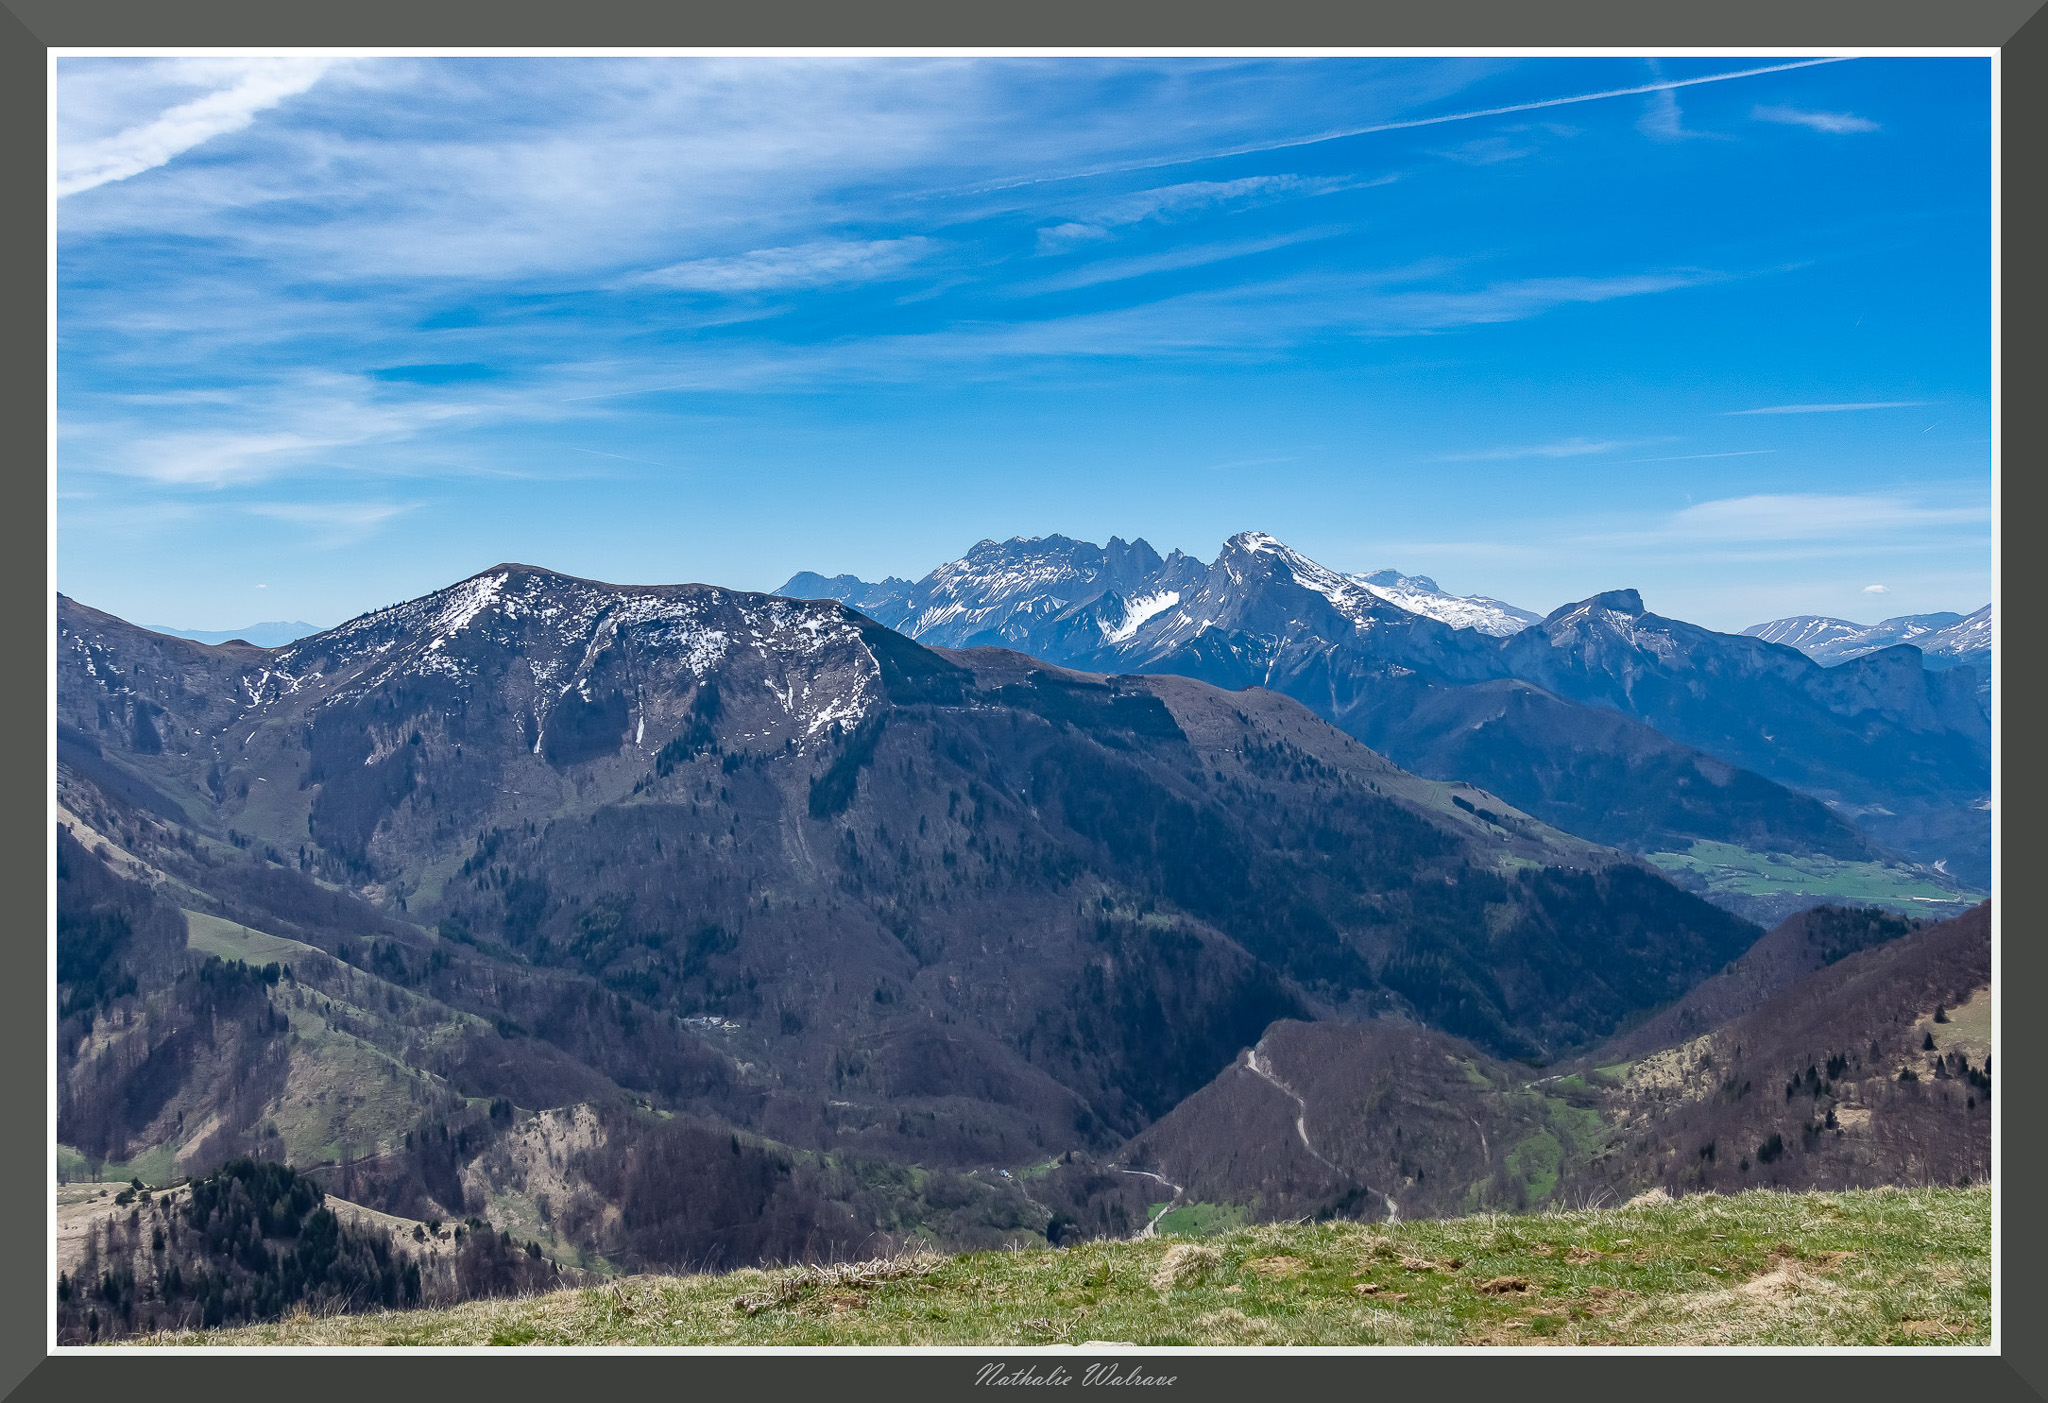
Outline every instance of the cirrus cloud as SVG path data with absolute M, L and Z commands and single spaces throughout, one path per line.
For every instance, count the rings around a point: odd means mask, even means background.
M 1752 119 L 1779 124 L 1804 126 L 1816 131 L 1832 134 L 1862 133 L 1880 130 L 1879 123 L 1845 113 L 1807 111 L 1786 106 L 1769 106 L 1759 105 L 1752 109 Z
M 1591 440 L 1581 437 L 1573 437 L 1561 441 L 1540 445 L 1505 447 L 1473 452 L 1439 455 L 1432 461 L 1453 462 L 1503 461 L 1536 457 L 1558 459 L 1604 454 L 1617 449 L 1671 441 L 1666 438 L 1622 440 Z
M 695 259 L 646 272 L 630 280 L 636 283 L 687 290 L 728 293 L 789 290 L 876 281 L 899 275 L 926 254 L 935 241 L 919 236 L 869 241 L 821 239 L 790 246 L 758 249 L 736 255 Z
M 1674 513 L 1665 530 L 1670 537 L 1721 540 L 1802 540 L 1825 539 L 1869 533 L 1984 524 L 1991 520 L 1988 506 L 1930 506 L 1903 496 L 1880 494 L 1854 495 L 1844 494 L 1788 493 L 1759 494 L 1701 502 Z
M 313 87 L 334 62 L 326 58 L 268 58 L 247 60 L 226 74 L 233 81 L 162 111 L 151 118 L 97 139 L 65 141 L 61 133 L 53 159 L 53 190 L 60 199 L 164 165 L 182 153 L 215 138 L 248 127 L 260 113 Z
M 1285 199 L 1310 197 L 1388 184 L 1399 178 L 1391 174 L 1362 182 L 1344 177 L 1306 177 L 1294 174 L 1279 174 L 1220 181 L 1193 181 L 1139 191 L 1106 201 L 1062 223 L 1039 229 L 1037 239 L 1038 253 L 1050 254 L 1111 237 L 1114 229 L 1151 221 L 1164 221 L 1222 207 L 1251 207 Z
M 250 515 L 300 528 L 309 542 L 317 548 L 332 548 L 357 544 L 377 533 L 387 522 L 418 509 L 418 502 L 401 503 L 386 501 L 344 502 L 271 501 L 246 504 L 242 509 Z

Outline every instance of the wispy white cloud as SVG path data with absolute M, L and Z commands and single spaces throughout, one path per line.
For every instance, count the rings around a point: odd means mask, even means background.
M 1638 131 L 1657 140 L 1666 141 L 1681 140 L 1698 134 L 1684 129 L 1681 110 L 1674 92 L 1667 89 L 1654 93 L 1645 104 L 1644 112 L 1637 122 Z
M 1029 364 L 1139 356 L 1257 361 L 1325 335 L 1380 337 L 1442 333 L 1473 325 L 1532 318 L 1568 304 L 1653 294 L 1718 278 L 1712 273 L 1523 280 L 1466 292 L 1402 291 L 1456 271 L 1440 259 L 1387 269 L 1339 274 L 1317 271 L 1177 293 L 1128 306 L 1020 321 L 958 322 L 930 332 L 877 335 L 801 345 L 730 345 L 679 348 L 656 366 L 639 360 L 560 367 L 561 398 L 598 401 L 660 393 L 773 392 L 791 387 L 914 382 L 942 367 L 950 375 L 994 376 L 1030 373 Z
M 1534 608 L 1549 607 L 1548 588 L 1574 599 L 1623 584 L 1639 586 L 1655 611 L 1732 631 L 1762 619 L 1803 612 L 1843 613 L 1863 595 L 1904 591 L 1925 608 L 1954 607 L 1986 587 L 1980 570 L 1949 568 L 1951 562 L 1981 558 L 1992 518 L 1990 503 L 1959 503 L 1955 484 L 1928 484 L 1894 492 L 1753 494 L 1701 502 L 1677 510 L 1619 509 L 1462 524 L 1470 535 L 1378 542 L 1377 553 L 1385 557 L 1459 567 L 1495 578 L 1474 588 Z M 1889 583 L 1857 593 L 1853 578 L 1868 580 L 1882 571 L 1890 575 Z M 1520 587 L 1502 575 L 1532 582 Z
M 1924 401 L 1891 401 L 1883 402 L 1823 403 L 1778 405 L 1726 412 L 1724 417 L 1752 415 L 1778 415 L 1847 412 L 1908 407 L 1922 407 L 1932 402 Z
M 571 447 L 572 451 L 592 456 L 601 457 L 673 471 L 677 469 L 674 464 L 658 462 L 633 456 L 579 447 Z
M 1518 144 L 1502 136 L 1475 139 L 1457 147 L 1433 153 L 1442 157 L 1465 164 L 1480 166 L 1498 164 L 1523 158 L 1536 153 L 1539 148 L 1535 146 Z
M 315 86 L 333 64 L 331 59 L 278 57 L 242 60 L 222 75 L 226 84 L 164 110 L 146 120 L 94 139 L 65 141 L 62 125 L 53 162 L 53 189 L 59 199 L 162 166 L 182 153 L 215 138 L 247 128 L 260 113 Z
M 1677 84 L 1661 86 L 1650 94 L 1637 125 L 1638 131 L 1653 140 L 1666 143 L 1706 137 L 1720 138 L 1721 134 L 1688 129 L 1684 126 L 1683 115 L 1677 96 Z M 1662 80 L 1662 65 L 1654 58 L 1649 61 L 1650 72 Z
M 1197 153 L 1031 176 L 982 187 L 981 191 L 1019 188 L 1023 186 L 1170 167 L 1223 158 L 1292 149 L 1363 136 L 1631 96 L 1660 93 L 1708 83 L 1727 81 L 1852 60 L 1828 56 L 1678 79 L 1658 79 L 1650 83 L 1500 106 L 1330 130 L 1305 136 L 1207 150 Z
M 1860 133 L 1880 130 L 1878 123 L 1852 114 L 1808 111 L 1785 106 L 1759 105 L 1753 108 L 1751 115 L 1754 120 L 1790 125 L 1801 125 L 1822 133 L 1837 134 Z
M 91 419 L 61 423 L 60 459 L 66 471 L 140 480 L 168 488 L 208 490 L 252 484 L 308 472 L 332 472 L 336 455 L 358 465 L 377 462 L 353 450 L 402 444 L 431 429 L 489 418 L 503 424 L 545 412 L 520 396 L 504 392 L 494 401 L 427 394 L 406 398 L 380 398 L 375 385 L 358 377 L 315 373 L 272 383 L 242 385 L 230 403 L 190 416 L 175 426 L 140 429 L 120 419 Z M 379 471 L 377 467 L 357 466 L 359 474 Z
M 1725 275 L 1703 271 L 1599 277 L 1553 277 L 1510 281 L 1467 292 L 1420 292 L 1391 295 L 1372 309 L 1384 326 L 1409 330 L 1429 330 L 1523 320 L 1566 305 L 1597 303 L 1682 289 L 1720 280 Z
M 1071 271 L 1020 285 L 1011 290 L 1019 295 L 1029 296 L 1089 287 L 1146 276 L 1160 272 L 1184 270 L 1253 255 L 1303 243 L 1329 238 L 1347 232 L 1339 227 L 1304 230 L 1262 239 L 1248 239 L 1175 248 L 1158 253 L 1126 258 L 1101 260 Z
M 934 248 L 934 240 L 919 236 L 867 241 L 827 239 L 783 247 L 758 249 L 735 255 L 685 261 L 637 275 L 630 282 L 689 290 L 731 293 L 804 289 L 883 280 L 900 275 Z
M 1089 222 L 1107 226 L 1127 225 L 1150 219 L 1162 219 L 1217 207 L 1326 194 L 1352 187 L 1353 182 L 1346 177 L 1305 177 L 1295 174 L 1278 174 L 1223 181 L 1188 182 L 1136 192 L 1104 203 L 1088 216 Z M 1386 183 L 1392 176 L 1371 183 Z
M 1660 438 L 1628 440 L 1592 440 L 1581 437 L 1573 437 L 1561 441 L 1539 445 L 1503 447 L 1473 452 L 1439 455 L 1432 461 L 1451 462 L 1503 461 L 1531 458 L 1561 459 L 1605 454 L 1624 447 L 1631 447 L 1670 440 Z
M 1887 586 L 1880 584 L 1871 584 L 1864 587 L 1862 593 L 1877 595 L 1885 594 L 1890 592 Z
M 1674 462 L 1726 458 L 1744 456 L 1758 456 L 1776 453 L 1777 449 L 1759 449 L 1651 457 L 1623 461 L 1634 463 Z
M 1679 538 L 1706 541 L 1765 541 L 1819 540 L 1939 527 L 1989 525 L 1989 505 L 1930 505 L 1904 496 L 1884 494 L 1848 495 L 1789 493 L 1752 495 L 1697 503 L 1673 514 L 1658 535 L 1667 539 Z
M 368 502 L 260 502 L 244 505 L 243 510 L 250 515 L 303 528 L 306 538 L 318 548 L 331 548 L 357 544 L 373 536 L 388 522 L 418 509 L 420 503 Z
M 1107 240 L 1114 237 L 1110 230 L 1099 225 L 1077 221 L 1068 221 L 1039 229 L 1037 233 L 1037 252 L 1042 255 L 1063 253 L 1080 246 Z
M 1207 471 L 1226 471 L 1253 467 L 1272 466 L 1297 461 L 1297 457 L 1293 455 L 1245 458 L 1207 464 Z
M 1391 174 L 1363 181 L 1345 177 L 1305 177 L 1291 173 L 1218 181 L 1187 182 L 1130 193 L 1099 203 L 1083 211 L 1071 212 L 1067 221 L 1038 230 L 1038 250 L 1041 254 L 1056 253 L 1110 237 L 1113 230 L 1150 221 L 1164 222 L 1225 207 L 1250 207 L 1287 199 L 1317 196 L 1393 183 L 1400 177 Z
M 229 241 L 243 257 L 297 268 L 299 277 L 321 283 L 356 277 L 616 279 L 620 273 L 820 240 L 844 186 L 899 190 L 906 174 L 955 157 L 956 141 L 990 154 L 1010 149 L 984 131 L 1002 117 L 983 67 L 952 60 L 579 59 L 398 59 L 337 64 L 316 94 L 341 120 L 259 123 L 249 158 L 230 163 L 178 162 L 163 180 L 138 183 L 117 198 L 65 201 L 61 239 L 175 230 L 196 241 Z M 120 86 L 97 67 L 85 67 L 58 86 Z M 249 211 L 291 208 L 294 219 L 251 220 Z

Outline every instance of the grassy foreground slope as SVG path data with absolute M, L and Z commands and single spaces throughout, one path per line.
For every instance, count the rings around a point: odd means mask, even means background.
M 1203 1240 L 1159 1238 L 1044 1250 L 915 1257 L 851 1267 L 677 1277 L 640 1276 L 600 1287 L 432 1310 L 298 1319 L 242 1329 L 155 1335 L 142 1343 L 186 1345 L 1010 1345 L 1412 1345 L 1416 1344 L 1803 1345 L 1989 1344 L 1991 1190 L 1981 1187 L 1699 1195 L 1614 1209 L 1372 1225 L 1346 1221 L 1252 1226 Z

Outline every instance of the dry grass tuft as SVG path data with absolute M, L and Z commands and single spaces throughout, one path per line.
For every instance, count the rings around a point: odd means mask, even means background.
M 1410 1292 L 1394 1292 L 1382 1294 L 1382 1288 L 1376 1283 L 1359 1283 L 1351 1288 L 1355 1294 L 1372 1296 L 1381 1301 L 1398 1302 L 1409 1299 Z
M 850 1300 L 857 1303 L 859 1298 L 848 1293 L 890 1282 L 929 1275 L 944 1266 L 948 1259 L 930 1251 L 918 1251 L 893 1257 L 827 1266 L 808 1265 L 774 1278 L 766 1290 L 733 1297 L 733 1308 L 750 1317 L 768 1309 L 791 1306 L 810 1296 L 831 1293 L 825 1297 L 836 1304 Z
M 1212 1336 L 1238 1341 L 1254 1341 L 1274 1335 L 1278 1331 L 1272 1323 L 1262 1318 L 1248 1316 L 1234 1306 L 1201 1315 L 1195 1322 L 1198 1329 Z
M 1246 1268 L 1263 1278 L 1283 1278 L 1298 1275 L 1307 1269 L 1307 1264 L 1297 1257 L 1282 1255 L 1254 1258 L 1245 1263 Z
M 1152 1279 L 1153 1289 L 1166 1293 L 1182 1281 L 1193 1279 L 1208 1270 L 1220 1266 L 1222 1259 L 1221 1252 L 1215 1247 L 1179 1244 L 1169 1248 Z

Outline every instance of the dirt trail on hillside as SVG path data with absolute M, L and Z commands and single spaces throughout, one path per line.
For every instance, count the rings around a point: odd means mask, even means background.
M 1303 1146 L 1312 1157 L 1346 1181 L 1351 1177 L 1316 1150 L 1306 1130 L 1306 1102 L 1293 1088 L 1270 1069 L 1270 1064 L 1262 1064 L 1258 1046 L 1246 1051 L 1244 1064 L 1247 1069 L 1273 1086 L 1294 1101 L 1298 1112 L 1295 1124 L 1297 1134 Z M 1393 1198 L 1382 1191 L 1370 1190 L 1382 1198 L 1388 1207 L 1387 1224 L 1398 1222 L 1398 1205 Z
M 1317 1151 L 1310 1140 L 1305 1127 L 1306 1109 L 1305 1101 L 1285 1082 L 1280 1079 L 1266 1066 L 1261 1065 L 1258 1048 L 1246 1051 L 1245 1064 L 1248 1069 L 1278 1089 L 1295 1102 L 1298 1112 L 1295 1127 L 1302 1144 L 1311 1156 L 1327 1167 L 1341 1174 L 1341 1170 Z

